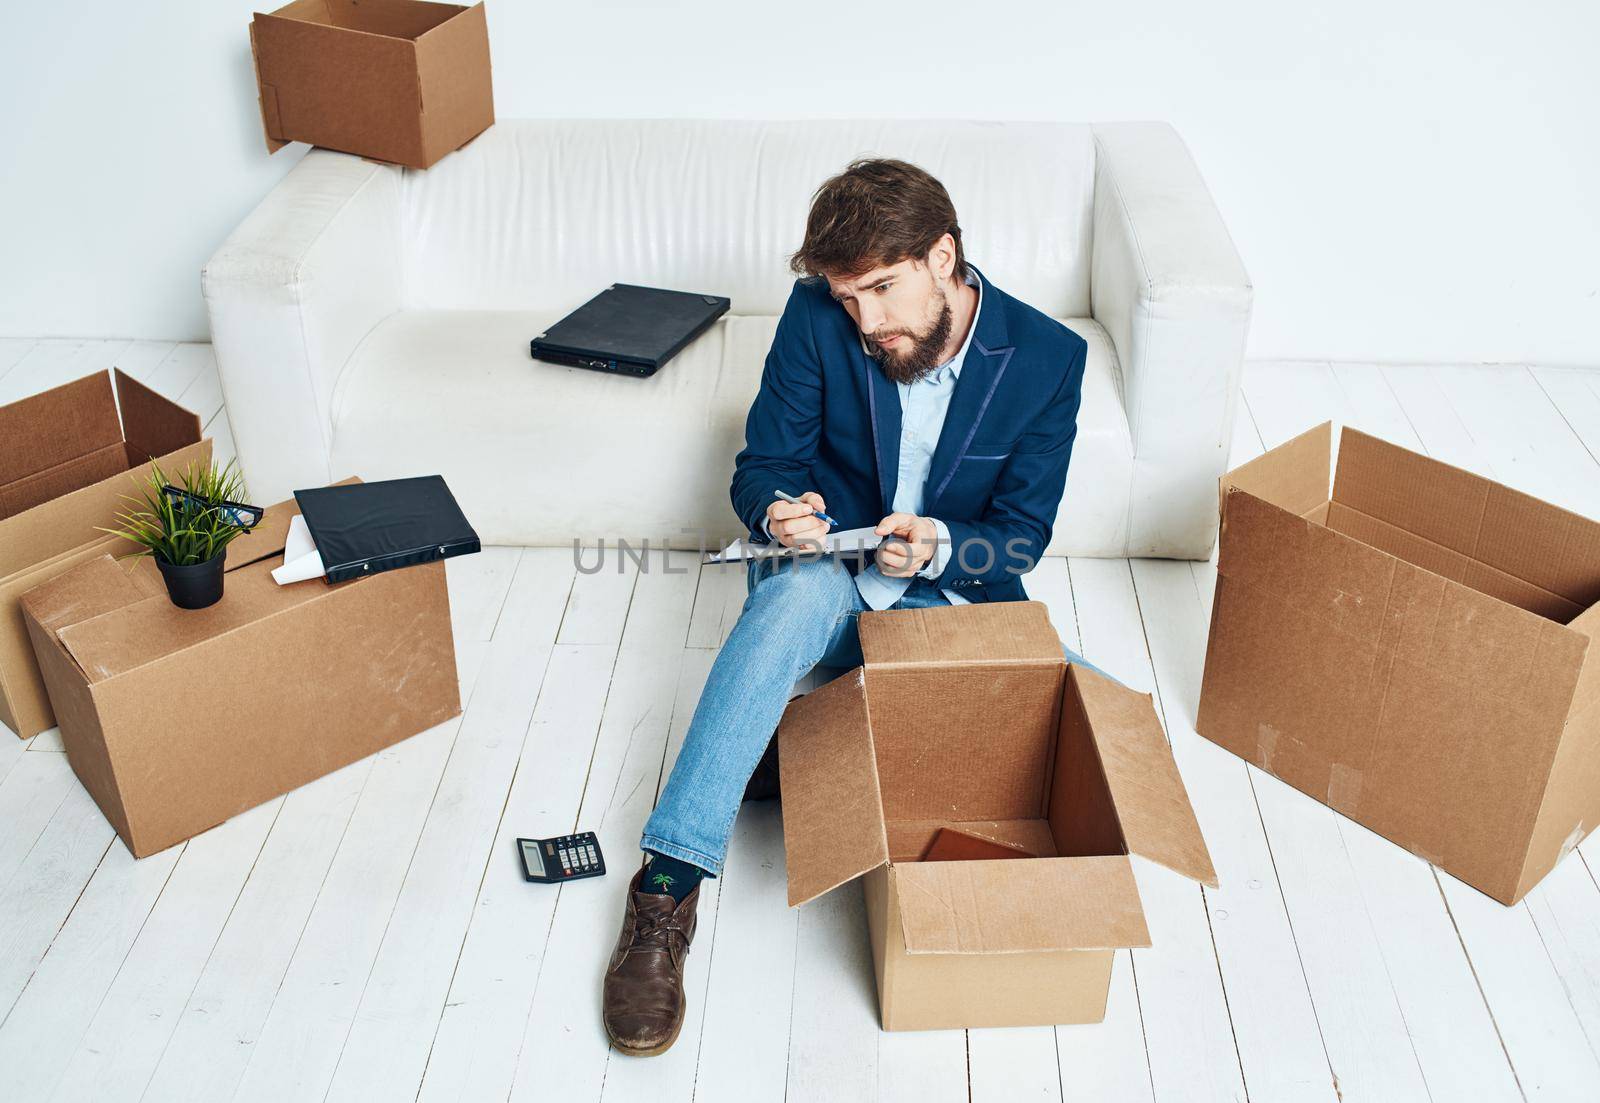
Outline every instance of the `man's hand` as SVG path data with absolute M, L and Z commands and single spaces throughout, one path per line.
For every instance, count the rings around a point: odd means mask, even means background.
M 937 550 L 938 531 L 932 519 L 907 513 L 895 512 L 884 518 L 875 528 L 876 535 L 900 538 L 878 546 L 875 557 L 880 573 L 890 577 L 912 577 L 927 564 Z
M 779 500 L 768 506 L 766 513 L 770 535 L 786 547 L 797 547 L 803 544 L 818 546 L 829 531 L 829 525 L 817 516 L 817 512 L 826 512 L 825 502 L 817 492 L 809 491 L 800 495 L 801 505 Z

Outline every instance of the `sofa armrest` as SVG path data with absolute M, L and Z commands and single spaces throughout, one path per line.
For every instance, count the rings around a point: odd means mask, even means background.
M 1252 300 L 1249 278 L 1196 165 L 1178 134 L 1165 123 L 1118 123 L 1093 127 L 1096 154 L 1090 310 L 1111 337 L 1121 366 L 1124 401 L 1134 449 L 1134 470 L 1126 554 L 1206 558 L 1216 541 L 1216 482 L 1226 468 Z
M 358 344 L 375 325 L 402 306 L 402 282 L 399 169 L 316 148 L 306 155 L 226 240 L 202 269 L 202 285 L 221 382 L 240 463 L 256 500 L 277 501 L 297 488 L 323 485 L 350 472 L 333 472 L 330 465 L 332 396 L 340 374 Z

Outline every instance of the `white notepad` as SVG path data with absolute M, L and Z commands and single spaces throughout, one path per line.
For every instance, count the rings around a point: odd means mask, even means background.
M 719 552 L 705 554 L 704 563 L 714 563 L 757 558 L 780 557 L 817 553 L 817 544 L 791 548 L 777 543 L 763 544 L 738 538 Z M 876 534 L 872 526 L 829 533 L 820 543 L 823 554 L 843 553 L 853 555 L 874 549 L 885 539 Z

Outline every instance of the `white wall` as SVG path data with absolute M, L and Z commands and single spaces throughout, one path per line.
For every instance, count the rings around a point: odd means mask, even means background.
M 1387 2 L 1356 0 L 1317 6 L 1236 0 L 1079 4 L 991 0 L 811 5 L 760 0 L 489 0 L 498 114 L 516 116 L 924 116 L 1085 120 L 1168 118 L 1183 132 L 1208 179 L 1257 287 L 1252 357 L 1600 364 L 1600 68 L 1594 64 L 1600 6 L 1589 3 Z M 0 212 L 0 334 L 204 338 L 197 270 L 214 246 L 301 153 L 297 146 L 269 158 L 261 142 L 246 32 L 251 5 L 233 0 L 76 0 L 14 8 L 0 41 Z

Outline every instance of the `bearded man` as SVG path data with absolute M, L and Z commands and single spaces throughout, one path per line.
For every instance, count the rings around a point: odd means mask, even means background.
M 1062 495 L 1076 430 L 1087 345 L 1077 334 L 994 286 L 966 261 L 957 213 L 943 184 L 918 167 L 894 159 L 856 161 L 815 192 L 802 245 L 790 262 L 798 278 L 778 324 L 731 483 L 732 504 L 755 541 L 808 548 L 836 529 L 871 527 L 885 540 L 870 558 L 837 554 L 757 559 L 748 566 L 749 597 L 711 671 L 668 781 L 643 833 L 644 864 L 629 884 L 622 931 L 603 981 L 603 1018 L 612 1044 L 624 1054 L 660 1054 L 675 1042 L 686 1013 L 683 978 L 702 878 L 719 874 L 741 800 L 776 795 L 776 745 L 772 739 L 794 682 L 817 665 L 846 668 L 862 663 L 856 625 L 860 612 L 1027 599 L 1020 578 L 1043 554 Z

